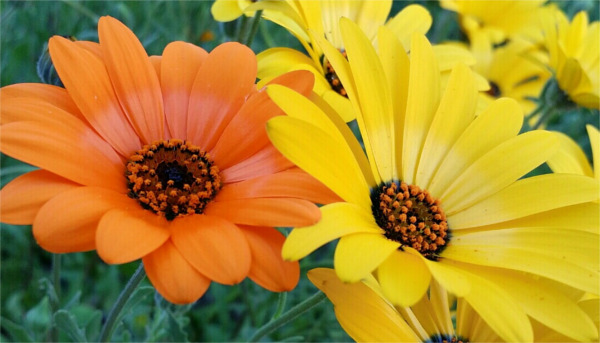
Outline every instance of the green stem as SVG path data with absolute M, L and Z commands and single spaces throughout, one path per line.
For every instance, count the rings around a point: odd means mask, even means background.
M 259 24 L 259 29 L 262 37 L 267 47 L 270 48 L 274 47 L 276 44 L 267 28 L 264 24 L 264 21 L 260 26 Z
M 52 263 L 53 264 L 52 269 L 52 283 L 54 288 L 54 292 L 56 296 L 56 301 L 51 302 L 53 306 L 53 314 L 59 309 L 60 305 L 59 301 L 61 292 L 60 276 L 61 272 L 61 254 L 53 254 Z M 50 333 L 50 337 L 53 342 L 57 342 L 59 338 L 59 333 L 56 324 L 53 324 Z
M 263 10 L 258 10 L 260 11 L 257 11 L 253 19 L 251 28 L 246 40 L 245 45 L 250 46 L 257 32 L 262 14 Z
M 243 38 L 246 26 L 247 26 L 247 17 L 244 15 L 242 15 L 241 19 L 238 23 L 235 36 L 236 36 L 236 41 L 242 43 L 243 43 Z
M 272 320 L 256 331 L 254 335 L 247 342 L 257 342 L 261 338 L 269 334 L 274 331 L 278 328 L 291 321 L 305 312 L 319 304 L 325 299 L 326 299 L 326 295 L 320 291 L 314 294 L 314 295 L 295 306 L 282 315 L 276 319 Z
M 274 320 L 281 316 L 282 313 L 285 307 L 286 302 L 287 298 L 287 292 L 280 292 L 278 296 L 278 302 L 276 310 L 274 314 L 273 315 L 272 320 Z
M 111 339 L 112 333 L 120 315 L 120 313 L 134 291 L 144 278 L 146 276 L 143 264 L 141 262 L 139 266 L 120 294 L 115 303 L 110 311 L 106 321 L 101 331 L 99 342 L 107 342 Z

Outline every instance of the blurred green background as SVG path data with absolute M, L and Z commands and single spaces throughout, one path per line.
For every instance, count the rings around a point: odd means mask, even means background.
M 61 296 L 59 305 L 54 303 L 51 279 L 52 255 L 36 245 L 30 227 L 1 224 L 0 295 L 0 341 L 42 341 L 50 339 L 49 330 L 53 308 L 65 309 L 58 318 L 64 326 L 59 341 L 95 340 L 110 308 L 139 262 L 116 266 L 105 265 L 94 252 L 71 254 L 62 256 Z M 160 54 L 168 42 L 181 40 L 196 44 L 208 50 L 225 41 L 233 40 L 237 22 L 224 24 L 215 22 L 210 15 L 211 1 L 0 1 L 0 86 L 24 82 L 40 82 L 36 72 L 36 62 L 44 51 L 47 40 L 54 35 L 73 36 L 80 40 L 97 40 L 96 24 L 99 16 L 108 15 L 118 18 L 135 32 L 150 54 Z M 117 341 L 245 341 L 261 326 L 269 321 L 276 309 L 278 296 L 247 280 L 240 284 L 229 287 L 213 283 L 205 296 L 197 303 L 187 306 L 173 306 L 159 297 L 146 280 L 135 296 L 135 304 L 126 309 L 122 325 L 118 326 L 112 339 Z M 351 341 L 337 323 L 330 302 L 325 302 L 262 340 L 293 341 Z M 464 39 L 456 23 L 456 14 L 441 9 L 436 1 L 399 1 L 394 3 L 392 15 L 410 3 L 420 3 L 429 9 L 434 18 L 434 25 L 427 36 L 435 43 L 448 39 Z M 329 244 L 301 262 L 301 280 L 297 288 L 287 296 L 287 309 L 313 294 L 317 290 L 305 277 L 307 270 L 321 266 L 332 266 L 333 245 Z M 577 140 L 589 154 L 590 147 L 584 127 L 587 122 L 598 126 L 598 111 L 576 110 L 550 123 L 549 128 L 564 132 Z M 251 47 L 257 53 L 271 46 L 288 46 L 301 49 L 299 44 L 288 32 L 269 22 L 261 21 L 258 33 Z M 1 155 L 0 182 L 2 186 L 15 177 L 34 168 Z M 571 15 L 579 10 L 587 10 L 592 20 L 598 20 L 598 0 L 557 2 Z

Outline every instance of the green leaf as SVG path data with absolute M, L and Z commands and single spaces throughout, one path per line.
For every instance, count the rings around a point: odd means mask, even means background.
M 24 321 L 25 326 L 31 330 L 36 333 L 46 333 L 51 325 L 51 317 L 52 313 L 48 296 L 44 296 L 44 298 L 34 307 L 27 312 L 25 316 Z
M 168 325 L 168 340 L 174 342 L 188 342 L 188 338 L 187 333 L 183 328 L 182 324 L 186 324 L 183 319 L 188 319 L 184 317 L 177 318 L 169 311 L 167 311 Z
M 65 310 L 58 310 L 54 315 L 55 324 L 59 330 L 64 332 L 70 337 L 72 341 L 77 342 L 87 342 L 84 330 L 80 329 L 77 323 L 75 318 L 72 314 Z
M 153 295 L 155 290 L 152 286 L 144 286 L 136 289 L 133 293 L 130 298 L 124 306 L 121 312 L 121 316 L 125 315 L 131 311 L 140 303 L 149 297 Z
M 0 317 L 0 325 L 9 335 L 14 341 L 19 342 L 33 342 L 34 340 L 28 332 L 24 327 L 13 322 L 9 320 L 4 317 Z

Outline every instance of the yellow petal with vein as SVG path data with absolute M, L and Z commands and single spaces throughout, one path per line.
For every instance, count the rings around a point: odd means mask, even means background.
M 395 158 L 395 148 L 393 128 L 393 111 L 390 90 L 386 82 L 380 82 L 386 79 L 382 66 L 370 40 L 365 35 L 357 25 L 347 18 L 341 18 L 340 25 L 342 35 L 360 103 L 361 111 L 357 116 L 362 116 L 362 121 L 361 134 L 369 137 L 370 146 L 365 149 L 372 149 L 377 169 L 382 180 L 390 180 L 394 178 Z
M 546 174 L 520 180 L 491 196 L 460 212 L 448 216 L 448 223 L 451 228 L 457 230 L 502 222 L 519 218 L 557 208 L 593 201 L 597 198 L 599 190 L 598 181 L 589 177 L 571 174 Z
M 415 175 L 422 148 L 431 123 L 440 101 L 440 80 L 439 69 L 429 41 L 422 35 L 414 34 L 411 43 L 411 56 L 409 86 L 403 137 L 402 168 L 402 180 L 410 184 L 414 184 Z
M 577 304 L 554 287 L 554 282 L 544 279 L 536 278 L 529 274 L 497 268 L 492 269 L 477 267 L 465 264 L 463 267 L 476 274 L 498 285 L 513 297 L 522 307 L 528 315 L 549 327 L 577 341 L 588 342 L 598 338 L 598 332 L 593 322 Z
M 593 178 L 593 172 L 585 154 L 578 144 L 565 134 L 559 132 L 555 132 L 560 142 L 560 147 L 556 154 L 550 158 L 547 162 L 552 171 L 556 173 L 568 173 L 592 176 Z
M 353 339 L 359 342 L 420 342 L 411 329 L 389 303 L 388 303 L 369 287 L 362 282 L 352 283 L 345 283 L 338 278 L 333 269 L 317 268 L 308 271 L 308 277 L 315 286 L 325 293 L 334 304 L 337 318 L 344 329 Z
M 477 159 L 497 145 L 517 135 L 521 127 L 523 118 L 521 109 L 517 103 L 511 99 L 505 98 L 495 101 L 470 124 L 447 154 L 434 176 L 428 189 L 432 195 L 439 197 L 458 176 L 463 171 Z
M 493 330 L 507 342 L 529 342 L 533 340 L 533 331 L 529 319 L 519 304 L 514 299 L 511 295 L 496 284 L 469 272 L 463 271 L 469 282 L 473 285 L 470 292 L 465 297 L 465 299 Z
M 459 137 L 474 118 L 474 112 L 476 107 L 478 94 L 476 89 L 472 71 L 461 62 L 452 71 L 448 85 L 437 110 L 424 144 L 415 180 L 416 184 L 424 188 L 428 188 L 430 181 L 443 159 Z
M 369 209 L 371 205 L 369 196 L 370 192 L 367 183 L 353 154 L 349 147 L 317 127 L 299 119 L 288 117 L 275 117 L 267 122 L 267 133 L 272 143 L 285 157 L 323 183 L 343 199 Z
M 524 133 L 497 146 L 470 165 L 448 188 L 440 197 L 447 215 L 451 214 L 466 208 L 510 185 L 527 173 L 543 163 L 555 153 L 559 147 L 559 142 L 555 135 L 549 132 L 539 130 Z

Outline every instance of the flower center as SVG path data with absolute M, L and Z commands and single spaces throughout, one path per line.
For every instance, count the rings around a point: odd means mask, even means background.
M 459 336 L 444 334 L 434 334 L 425 342 L 430 343 L 469 343 L 469 340 L 463 338 Z
M 325 63 L 325 77 L 331 86 L 334 91 L 347 98 L 347 93 L 342 84 L 338 76 L 332 66 L 330 62 L 326 60 Z M 342 51 L 343 56 L 347 59 L 347 55 L 345 51 Z
M 372 209 L 376 222 L 385 232 L 385 237 L 402 244 L 400 249 L 406 246 L 411 247 L 420 252 L 425 257 L 431 260 L 436 260 L 448 241 L 450 233 L 445 215 L 440 205 L 440 201 L 432 197 L 427 190 L 423 190 L 414 185 L 409 185 L 401 181 L 392 181 L 375 188 L 371 193 Z
M 125 176 L 128 180 L 129 196 L 138 200 L 142 207 L 164 216 L 167 220 L 171 220 L 178 216 L 197 213 L 201 214 L 206 205 L 212 200 L 221 187 L 221 180 L 218 168 L 206 153 L 196 146 L 181 140 L 173 139 L 167 141 L 161 140 L 144 146 L 133 155 L 127 163 Z
M 490 89 L 486 91 L 487 94 L 493 97 L 497 98 L 501 96 L 501 92 L 499 87 L 498 84 L 492 81 L 489 81 L 490 87 Z

